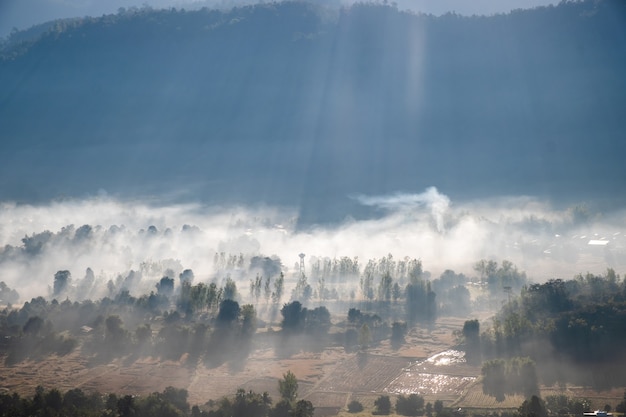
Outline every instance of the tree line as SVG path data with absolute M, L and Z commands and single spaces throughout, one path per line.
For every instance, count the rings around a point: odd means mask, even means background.
M 513 296 L 493 319 L 493 323 L 481 332 L 479 320 L 467 320 L 462 332 L 468 362 L 479 363 L 483 359 L 483 384 L 485 391 L 499 398 L 506 394 L 521 392 L 530 395 L 538 384 L 572 383 L 604 389 L 625 384 L 623 368 L 624 352 L 621 347 L 626 343 L 626 332 L 621 324 L 626 320 L 626 281 L 609 268 L 604 275 L 580 274 L 569 280 L 553 279 L 541 284 L 524 285 L 518 295 Z M 520 376 L 526 381 L 521 389 L 510 384 Z
M 192 417 L 313 417 L 314 405 L 308 400 L 298 400 L 298 387 L 296 377 L 289 370 L 279 382 L 280 399 L 275 405 L 267 392 L 261 394 L 240 389 L 232 397 L 223 397 L 216 401 L 212 400 L 202 405 L 189 406 L 187 389 L 168 387 L 161 392 L 154 392 L 144 396 L 127 394 L 119 395 L 114 393 L 104 394 L 97 392 L 86 392 L 78 387 L 61 393 L 57 388 L 47 389 L 38 385 L 32 397 L 23 397 L 16 393 L 0 393 L 0 417 L 27 417 L 34 416 L 57 417 Z

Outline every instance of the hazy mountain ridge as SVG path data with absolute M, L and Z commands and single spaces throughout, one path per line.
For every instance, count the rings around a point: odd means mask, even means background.
M 32 200 L 97 192 L 100 187 L 117 194 L 174 194 L 211 201 L 264 202 L 301 206 L 301 217 L 316 221 L 337 218 L 349 211 L 347 195 L 358 193 L 372 194 L 421 189 L 433 184 L 453 195 L 537 194 L 569 199 L 598 197 L 623 190 L 624 123 L 626 56 L 623 46 L 626 35 L 624 5 L 616 1 L 570 3 L 491 17 L 429 16 L 408 14 L 384 5 L 356 5 L 333 16 L 331 11 L 303 3 L 285 3 L 238 8 L 228 12 L 204 10 L 191 12 L 148 10 L 65 23 L 23 49 L 23 53 L 11 55 L 11 42 L 4 50 L 5 59 L 0 65 L 0 150 L 10 159 L 0 170 L 0 192 L 9 199 Z

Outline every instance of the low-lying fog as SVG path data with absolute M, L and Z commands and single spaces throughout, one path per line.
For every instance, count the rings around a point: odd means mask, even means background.
M 227 256 L 243 254 L 247 260 L 257 255 L 279 257 L 286 275 L 297 270 L 301 253 L 305 254 L 305 270 L 309 270 L 312 260 L 323 258 L 357 257 L 362 269 L 370 259 L 391 255 L 396 259 L 419 258 L 434 279 L 447 269 L 470 276 L 476 276 L 473 266 L 479 259 L 510 260 L 534 282 L 553 278 L 570 278 L 579 273 L 604 273 L 608 266 L 623 274 L 626 263 L 626 212 L 598 213 L 589 212 L 584 205 L 562 210 L 531 197 L 512 197 L 461 203 L 456 203 L 432 187 L 419 194 L 400 194 L 381 196 L 353 196 L 359 203 L 377 208 L 381 216 L 365 220 L 347 219 L 339 225 L 322 225 L 303 230 L 296 228 L 298 214 L 295 210 L 273 207 L 208 207 L 194 204 L 161 206 L 139 201 L 121 201 L 105 196 L 82 200 L 57 201 L 46 205 L 22 205 L 4 202 L 0 206 L 0 280 L 18 291 L 22 301 L 41 295 L 50 296 L 55 272 L 68 269 L 74 279 L 81 280 L 90 267 L 98 281 L 105 282 L 127 275 L 132 270 L 141 272 L 149 291 L 168 268 L 177 274 L 184 269 L 194 270 L 195 282 L 205 282 L 220 278 L 216 273 L 220 252 Z M 250 277 L 254 279 L 254 271 L 235 276 L 241 293 L 247 294 Z M 104 294 L 83 294 L 92 297 Z

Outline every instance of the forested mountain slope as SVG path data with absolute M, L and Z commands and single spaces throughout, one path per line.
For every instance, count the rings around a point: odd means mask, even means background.
M 304 3 L 279 3 L 217 11 L 138 10 L 97 18 L 56 22 L 49 31 L 30 40 L 17 36 L 4 43 L 0 65 L 0 192 L 4 199 L 28 201 L 96 193 L 100 188 L 122 196 L 145 195 L 213 202 L 260 202 L 300 206 L 302 219 L 321 221 L 341 217 L 351 210 L 348 195 L 421 190 L 433 184 L 453 196 L 464 197 L 510 194 L 532 194 L 559 199 L 605 198 L 624 189 L 626 106 L 626 7 L 621 0 L 576 2 L 488 17 L 432 16 L 409 14 L 388 6 L 368 4 L 335 11 Z

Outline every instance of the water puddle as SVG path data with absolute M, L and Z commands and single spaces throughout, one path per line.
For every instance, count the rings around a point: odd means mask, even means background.
M 466 363 L 464 352 L 452 349 L 450 349 L 432 356 L 422 361 L 418 361 L 411 364 L 405 369 L 403 373 L 394 380 L 385 388 L 385 392 L 405 395 L 414 393 L 419 395 L 436 394 L 451 394 L 460 395 L 469 384 L 476 380 L 476 377 L 470 376 L 460 376 L 467 372 L 459 371 L 459 367 L 464 367 Z

